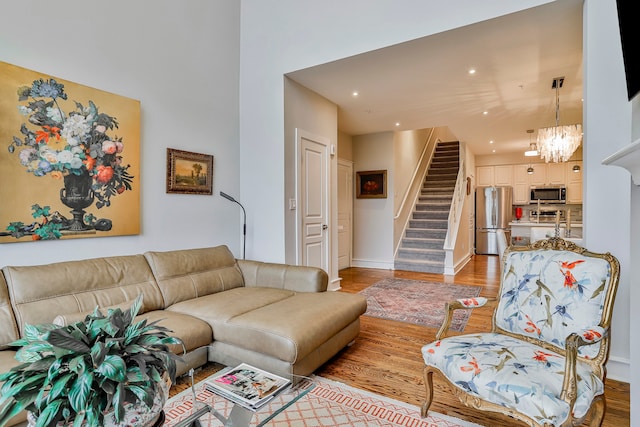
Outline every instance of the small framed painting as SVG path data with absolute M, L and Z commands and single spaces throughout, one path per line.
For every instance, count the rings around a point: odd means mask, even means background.
M 387 198 L 387 170 L 376 170 L 374 171 L 362 171 L 356 172 L 357 176 L 356 183 L 356 198 Z
M 167 193 L 197 194 L 208 195 L 212 195 L 213 183 L 213 156 L 169 148 L 167 148 L 167 166 L 166 189 Z

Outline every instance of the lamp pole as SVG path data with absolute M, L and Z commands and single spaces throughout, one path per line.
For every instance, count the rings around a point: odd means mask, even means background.
M 237 204 L 242 208 L 243 214 L 243 253 L 242 258 L 245 259 L 246 249 L 246 213 L 245 209 L 241 203 L 231 196 L 221 191 L 220 190 L 220 195 L 226 199 Z

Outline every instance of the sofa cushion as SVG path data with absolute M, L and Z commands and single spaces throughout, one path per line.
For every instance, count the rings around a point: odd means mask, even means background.
M 215 339 L 216 334 L 215 325 L 222 323 L 226 323 L 228 320 L 264 306 L 289 298 L 296 294 L 291 291 L 268 288 L 249 288 L 242 287 L 187 300 L 167 307 L 166 311 L 172 311 L 192 315 L 207 322 L 213 329 Z
M 165 310 L 157 310 L 145 313 L 136 317 L 136 321 L 145 319 L 149 322 L 159 321 L 158 324 L 170 330 L 169 335 L 179 337 L 183 342 L 187 352 L 209 345 L 213 340 L 213 335 L 212 330 L 209 324 L 191 315 Z M 170 345 L 169 348 L 172 352 L 178 355 L 183 355 L 183 348 L 179 345 Z
M 57 315 L 53 320 L 52 323 L 58 326 L 66 326 L 78 322 L 84 321 L 87 316 L 93 314 L 95 310 L 95 306 L 94 309 L 82 312 L 77 312 Z M 130 310 L 135 300 L 132 300 L 106 307 L 98 307 L 102 313 L 106 315 L 108 312 L 108 310 L 114 310 L 118 308 L 124 311 Z M 144 313 L 143 304 L 138 312 Z
M 59 314 L 92 311 L 96 306 L 110 306 L 134 299 L 140 294 L 144 294 L 144 309 L 151 310 L 163 308 L 162 296 L 147 262 L 143 255 L 131 255 L 62 262 L 35 266 L 5 266 L 3 270 L 19 330 L 22 331 L 26 323 L 32 324 L 49 323 Z
M 18 330 L 12 307 L 10 303 L 8 291 L 6 283 L 2 274 L 0 274 L 0 325 L 3 325 L 0 329 L 0 350 L 5 350 L 9 344 L 19 338 Z
M 180 302 L 226 290 L 244 286 L 242 274 L 236 264 L 234 256 L 226 246 L 217 246 L 217 247 L 169 251 L 165 252 L 148 252 L 144 254 L 152 270 L 163 296 L 166 308 Z
M 323 269 L 304 266 L 287 265 L 247 260 L 237 260 L 237 263 L 242 273 L 245 287 L 271 287 L 290 290 L 300 292 L 323 292 L 327 290 L 328 284 L 328 275 Z

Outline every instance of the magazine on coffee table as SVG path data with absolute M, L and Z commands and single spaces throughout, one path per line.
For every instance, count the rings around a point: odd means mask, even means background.
M 205 381 L 206 388 L 210 391 L 222 396 L 251 410 L 257 410 L 267 402 L 290 384 L 290 380 L 244 363 L 243 363 L 230 370 L 224 370 L 219 373 L 214 375 Z

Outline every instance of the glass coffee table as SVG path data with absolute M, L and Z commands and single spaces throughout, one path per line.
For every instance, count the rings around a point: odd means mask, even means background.
M 209 426 L 240 427 L 249 427 L 253 421 L 255 427 L 261 427 L 284 411 L 314 388 L 313 382 L 309 379 L 304 378 L 294 385 L 290 385 L 283 389 L 271 399 L 260 407 L 252 409 L 228 399 L 205 388 L 204 383 L 206 379 L 194 385 L 193 372 L 190 371 L 191 383 L 191 396 L 181 404 L 180 408 L 171 408 L 165 407 L 165 427 L 205 427 Z M 230 371 L 233 367 L 224 368 L 221 372 Z M 215 375 L 220 375 L 218 371 Z

